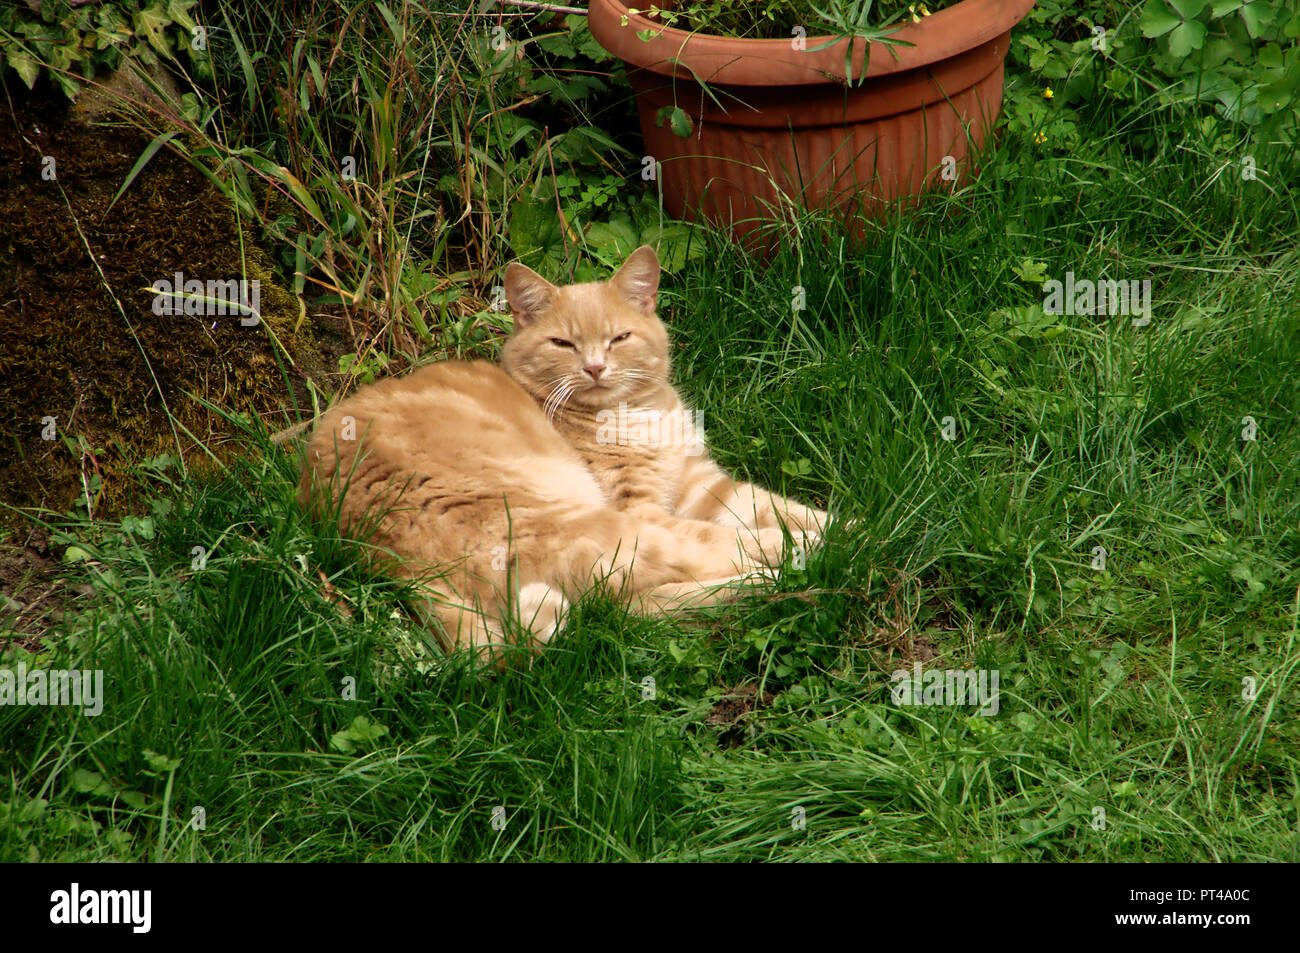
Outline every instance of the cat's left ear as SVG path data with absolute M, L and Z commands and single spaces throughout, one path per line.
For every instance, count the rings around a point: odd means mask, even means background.
M 516 329 L 521 328 L 535 321 L 539 315 L 552 305 L 557 288 L 530 268 L 518 262 L 513 262 L 507 267 L 504 278 L 504 286 L 508 302 L 513 315 Z
M 611 280 L 611 284 L 636 306 L 646 312 L 654 312 L 657 305 L 657 293 L 660 277 L 660 264 L 655 250 L 648 245 L 643 245 L 631 253 Z

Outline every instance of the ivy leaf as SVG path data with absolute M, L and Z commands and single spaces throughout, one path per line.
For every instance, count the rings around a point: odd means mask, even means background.
M 9 65 L 16 71 L 28 88 L 32 89 L 38 75 L 38 66 L 32 58 L 23 53 L 11 53 L 6 56 Z
M 1143 11 L 1139 24 L 1143 36 L 1150 38 L 1156 38 L 1169 32 L 1181 24 L 1181 18 L 1171 13 L 1162 0 L 1149 0 Z
M 195 4 L 197 0 L 169 0 L 166 10 L 166 14 L 172 22 L 176 23 L 187 33 L 191 33 L 196 24 L 189 11 Z
M 141 36 L 165 59 L 171 59 L 172 55 L 165 32 L 166 27 L 172 22 L 166 10 L 161 3 L 156 3 L 135 13 L 133 17 L 133 24 L 136 33 Z

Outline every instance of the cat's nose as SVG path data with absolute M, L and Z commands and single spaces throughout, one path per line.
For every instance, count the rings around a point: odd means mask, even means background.
M 598 381 L 601 375 L 606 369 L 605 363 L 589 363 L 584 366 L 584 370 L 594 381 Z

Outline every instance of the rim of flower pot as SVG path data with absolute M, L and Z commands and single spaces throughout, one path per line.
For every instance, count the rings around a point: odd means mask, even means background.
M 806 36 L 804 51 L 794 50 L 791 39 L 738 39 L 671 28 L 630 10 L 623 0 L 589 0 L 589 26 L 594 37 L 610 52 L 633 66 L 667 76 L 698 79 L 704 82 L 745 86 L 811 85 L 845 81 L 845 49 L 842 41 L 823 49 L 816 48 L 836 38 L 830 35 Z M 914 44 L 907 46 L 871 42 L 866 77 L 883 76 L 933 64 L 979 46 L 1007 32 L 1027 14 L 1035 0 L 964 0 L 913 23 L 908 23 L 890 35 L 892 40 Z M 854 39 L 852 61 L 853 77 L 860 77 L 867 44 Z M 644 41 L 636 34 L 647 29 L 654 32 L 653 38 Z

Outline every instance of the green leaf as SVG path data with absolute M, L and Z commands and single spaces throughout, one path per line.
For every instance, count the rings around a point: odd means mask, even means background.
M 166 11 L 168 18 L 174 23 L 180 26 L 187 34 L 192 32 L 193 28 L 197 25 L 189 11 L 196 4 L 197 0 L 169 0 Z
M 1294 97 L 1293 92 L 1297 84 L 1282 77 L 1276 82 L 1264 85 L 1260 88 L 1257 101 L 1260 108 L 1267 113 L 1277 112 L 1287 106 Z
M 1168 0 L 1168 3 L 1179 13 L 1183 20 L 1191 20 L 1197 17 L 1206 5 L 1206 0 Z
M 1169 41 L 1170 53 L 1176 58 L 1185 58 L 1191 51 L 1200 49 L 1204 42 L 1207 31 L 1205 24 L 1190 20 L 1179 25 L 1170 35 Z
M 147 516 L 139 517 L 128 515 L 122 519 L 121 526 L 123 533 L 137 534 L 146 539 L 151 539 L 155 536 L 153 519 Z
M 372 746 L 390 731 L 387 727 L 358 714 L 352 721 L 348 729 L 333 734 L 330 744 L 332 748 L 345 754 L 352 754 L 358 746 Z
M 73 772 L 72 783 L 75 790 L 80 793 L 101 796 L 112 796 L 114 792 L 112 787 L 99 773 L 83 769 L 77 769 Z
M 38 64 L 30 57 L 23 53 L 9 53 L 6 57 L 8 63 L 18 74 L 28 88 L 32 89 L 39 73 Z
M 656 247 L 663 270 L 670 273 L 674 273 L 679 270 L 690 260 L 698 259 L 707 253 L 703 241 L 691 241 L 692 230 L 689 224 L 678 222 L 668 222 L 661 226 L 656 222 L 643 229 L 637 245 L 646 244 Z
M 564 240 L 562 228 L 557 211 L 551 202 L 537 202 L 523 197 L 511 205 L 509 224 L 509 242 L 516 257 L 535 267 L 539 258 L 550 257 L 558 260 L 564 256 Z
M 1139 24 L 1143 36 L 1150 38 L 1156 38 L 1169 32 L 1181 24 L 1181 18 L 1171 13 L 1163 0 L 1149 0 L 1143 11 Z
M 1265 30 L 1273 21 L 1276 11 L 1267 3 L 1262 0 L 1253 0 L 1241 6 L 1240 15 L 1245 24 L 1247 31 L 1253 39 L 1258 39 L 1263 35 Z
M 146 39 L 150 46 L 166 59 L 171 59 L 172 55 L 165 31 L 172 22 L 164 6 L 160 3 L 155 3 L 133 14 L 133 23 L 135 32 Z
M 377 2 L 376 7 L 384 18 L 394 39 L 399 47 L 404 43 L 404 32 L 394 16 L 385 3 Z
M 146 748 L 143 752 L 143 756 L 153 770 L 160 774 L 167 773 L 177 768 L 182 762 L 178 759 L 173 759 Z
M 1024 258 L 1019 265 L 1012 264 L 1012 271 L 1022 280 L 1027 282 L 1041 284 L 1045 282 L 1047 266 L 1045 262 L 1039 262 Z
M 666 106 L 660 108 L 656 115 L 656 127 L 662 127 L 666 118 L 672 132 L 680 138 L 686 138 L 690 136 L 693 129 L 693 122 L 690 116 L 679 106 Z
M 639 237 L 630 220 L 624 213 L 613 217 L 608 223 L 593 223 L 587 230 L 586 239 L 600 258 L 613 261 L 623 259 L 639 245 Z

